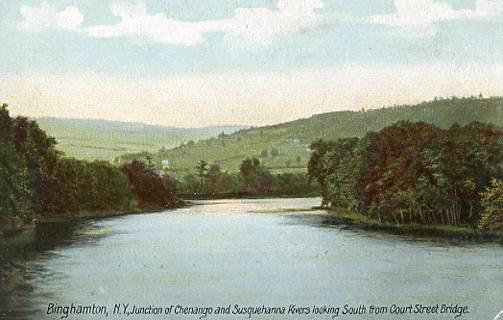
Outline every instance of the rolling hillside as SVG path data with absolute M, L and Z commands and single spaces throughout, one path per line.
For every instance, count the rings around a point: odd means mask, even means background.
M 223 169 L 230 171 L 237 171 L 242 160 L 247 157 L 254 156 L 260 159 L 263 164 L 273 172 L 303 172 L 309 156 L 309 143 L 316 138 L 333 139 L 346 137 L 363 136 L 366 132 L 379 130 L 400 120 L 421 121 L 429 122 L 444 128 L 454 123 L 465 124 L 474 121 L 478 121 L 492 123 L 499 127 L 503 127 L 503 98 L 497 98 L 460 98 L 442 99 L 415 105 L 403 105 L 365 111 L 347 111 L 327 113 L 276 125 L 236 131 L 231 134 L 222 135 L 194 143 L 186 143 L 169 150 L 162 150 L 151 155 L 155 162 L 159 167 L 162 159 L 168 159 L 175 175 L 179 177 L 187 173 L 194 173 L 196 164 L 200 160 L 219 163 Z M 116 160 L 121 163 L 136 158 L 144 158 L 147 154 L 125 154 Z
M 201 140 L 216 136 L 221 133 L 231 133 L 244 128 L 243 126 L 219 126 L 199 128 L 174 128 L 142 124 L 100 120 L 49 118 L 38 118 L 37 121 L 42 129 L 58 140 L 58 150 L 64 151 L 66 155 L 80 159 L 92 160 L 96 159 L 112 161 L 117 157 L 126 153 L 135 153 L 143 151 L 155 152 L 163 148 L 172 148 L 184 142 Z

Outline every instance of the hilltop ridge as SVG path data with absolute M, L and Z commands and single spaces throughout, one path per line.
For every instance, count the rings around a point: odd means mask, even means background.
M 212 126 L 197 128 L 181 128 L 139 123 L 91 119 L 75 119 L 53 118 L 44 117 L 36 119 L 42 129 L 55 138 L 58 142 L 57 148 L 69 156 L 80 159 L 93 160 L 97 159 L 112 161 L 116 157 L 126 153 L 132 153 L 145 151 L 155 152 L 162 148 L 172 148 L 184 142 L 210 138 L 223 132 L 230 133 L 247 127 L 244 126 Z
M 168 160 L 176 176 L 194 172 L 197 161 L 204 160 L 217 163 L 225 170 L 232 172 L 237 171 L 242 160 L 247 157 L 258 157 L 263 164 L 273 172 L 304 172 L 309 154 L 309 146 L 312 141 L 319 138 L 327 140 L 349 137 L 361 137 L 369 131 L 377 131 L 398 121 L 422 121 L 433 124 L 442 128 L 446 128 L 455 123 L 463 125 L 475 121 L 490 123 L 498 127 L 503 127 L 503 97 L 486 98 L 478 97 L 460 98 L 454 97 L 447 99 L 438 99 L 413 105 L 397 105 L 385 108 L 356 111 L 341 111 L 317 114 L 310 117 L 274 125 L 239 130 L 230 134 L 222 134 L 218 136 L 196 142 L 184 143 L 172 149 L 162 150 L 151 154 L 146 152 L 122 155 L 115 160 L 120 163 L 126 162 L 134 158 L 144 158 L 149 155 L 159 167 L 163 159 Z

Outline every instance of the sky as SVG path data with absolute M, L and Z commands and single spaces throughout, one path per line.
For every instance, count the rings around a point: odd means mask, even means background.
M 503 0 L 168 0 L 85 0 L 1 0 L 0 5 L 0 101 L 9 103 L 11 113 L 37 117 L 89 118 L 139 122 L 180 127 L 198 127 L 212 125 L 261 125 L 278 123 L 329 111 L 369 109 L 396 104 L 421 102 L 438 96 L 503 95 Z

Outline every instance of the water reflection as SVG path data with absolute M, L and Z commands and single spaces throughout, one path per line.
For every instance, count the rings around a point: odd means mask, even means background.
M 264 200 L 233 200 L 201 201 L 190 207 L 168 212 L 126 216 L 77 223 L 41 225 L 19 243 L 8 241 L 2 243 L 2 270 L 10 274 L 2 284 L 2 311 L 7 318 L 44 319 L 44 309 L 51 300 L 60 304 L 80 303 L 112 305 L 117 302 L 164 305 L 174 303 L 188 305 L 223 305 L 238 303 L 244 305 L 274 305 L 351 304 L 466 303 L 471 307 L 470 319 L 481 319 L 501 309 L 503 259 L 500 245 L 457 242 L 455 246 L 438 239 L 420 239 L 398 235 L 387 235 L 371 230 L 358 230 L 335 221 L 323 211 L 310 209 L 319 204 L 319 199 L 268 199 Z M 371 319 L 386 319 L 390 317 L 375 317 Z M 426 316 L 417 319 L 431 319 Z
M 88 233 L 92 230 L 102 229 L 94 225 L 92 220 L 87 221 L 57 222 L 38 224 L 32 229 L 4 231 L 0 239 L 0 312 L 1 318 L 10 319 L 25 319 L 38 311 L 30 304 L 31 294 L 34 289 L 31 282 L 35 279 L 53 279 L 56 275 L 45 267 L 44 261 L 58 255 L 53 251 L 59 247 L 88 243 L 99 240 L 99 236 Z M 85 226 L 87 234 L 81 232 Z
M 491 247 L 496 245 L 503 246 L 503 242 L 501 237 L 487 237 L 483 238 L 475 235 L 472 237 L 464 235 L 448 235 L 432 232 L 426 229 L 410 234 L 395 228 L 378 227 L 361 225 L 356 226 L 350 221 L 331 215 L 328 211 L 314 209 L 306 213 L 300 211 L 290 217 L 292 218 L 285 223 L 294 224 L 304 224 L 319 228 L 334 229 L 353 234 L 360 237 L 367 237 L 376 240 L 381 239 L 391 241 L 389 240 L 400 242 L 404 241 L 427 246 L 465 246 L 463 247 L 471 246 L 482 247 L 487 246 Z

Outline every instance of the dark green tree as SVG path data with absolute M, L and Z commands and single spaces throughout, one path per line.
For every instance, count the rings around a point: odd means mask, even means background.
M 272 175 L 262 166 L 257 158 L 247 158 L 243 160 L 240 166 L 240 175 L 243 182 L 243 186 L 240 191 L 248 193 L 265 193 L 271 191 L 273 179 Z
M 206 175 L 208 171 L 208 166 L 209 166 L 208 162 L 204 160 L 200 160 L 197 164 L 195 169 L 196 169 L 197 174 L 200 179 L 201 188 L 202 187 L 204 187 L 205 180 L 204 180 Z
M 485 230 L 496 231 L 496 230 L 501 231 L 503 230 L 503 180 L 492 179 L 489 186 L 485 191 L 481 193 L 482 201 L 483 213 L 480 220 L 480 227 Z

